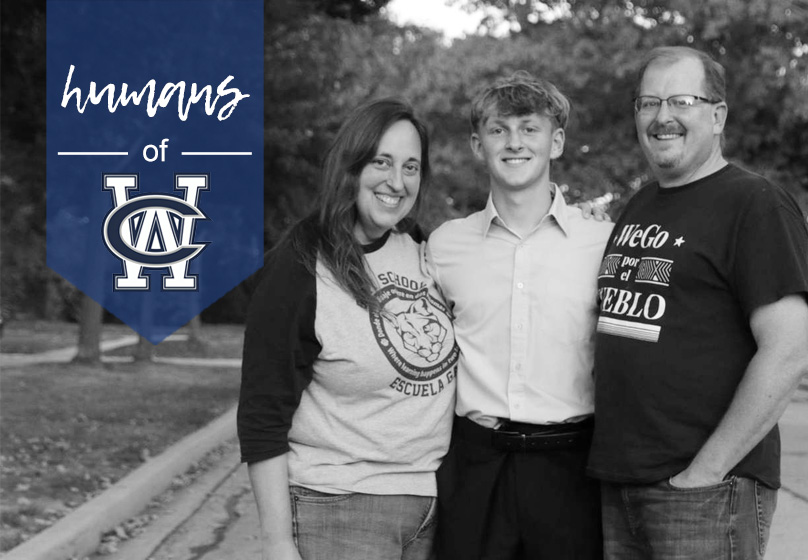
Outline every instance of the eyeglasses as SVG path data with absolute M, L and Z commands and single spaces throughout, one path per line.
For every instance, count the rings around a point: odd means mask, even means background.
M 703 102 L 712 104 L 719 103 L 720 100 L 713 101 L 703 97 L 693 95 L 681 94 L 671 96 L 666 99 L 662 99 L 655 96 L 639 96 L 634 99 L 634 107 L 636 113 L 645 115 L 656 114 L 661 108 L 663 101 L 668 104 L 669 111 L 679 113 L 684 112 L 695 106 L 699 102 Z

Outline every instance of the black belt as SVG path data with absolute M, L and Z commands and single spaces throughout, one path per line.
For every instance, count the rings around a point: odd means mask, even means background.
M 464 417 L 455 418 L 455 424 L 460 437 L 482 445 L 487 445 L 501 451 L 512 452 L 526 452 L 574 448 L 590 444 L 594 422 L 591 417 L 580 422 L 548 425 L 535 425 L 505 421 L 498 429 L 485 428 Z

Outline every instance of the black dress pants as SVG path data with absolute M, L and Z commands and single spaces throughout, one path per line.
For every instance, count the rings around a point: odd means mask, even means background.
M 439 516 L 437 542 L 438 560 L 602 560 L 602 533 L 599 483 L 584 474 L 589 447 L 588 442 L 569 448 L 519 452 L 508 452 L 495 449 L 485 436 L 490 431 L 465 418 L 455 417 L 451 448 L 438 473 Z

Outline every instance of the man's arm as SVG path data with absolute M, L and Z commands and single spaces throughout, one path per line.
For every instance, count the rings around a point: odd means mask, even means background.
M 684 488 L 710 485 L 718 482 L 757 445 L 779 420 L 803 376 L 808 374 L 808 304 L 804 294 L 794 294 L 758 308 L 752 313 L 750 324 L 758 349 L 750 363 L 727 411 L 722 420 L 686 469 L 671 479 L 671 485 Z
M 292 532 L 292 518 L 289 493 L 287 461 L 287 454 L 283 454 L 270 459 L 250 464 L 248 470 L 259 514 L 260 530 L 262 544 L 263 560 L 300 560 L 300 555 L 294 543 Z

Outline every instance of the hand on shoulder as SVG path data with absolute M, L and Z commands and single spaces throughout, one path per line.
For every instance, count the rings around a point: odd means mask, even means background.
M 572 206 L 580 209 L 582 217 L 585 219 L 593 219 L 599 222 L 603 221 L 610 222 L 612 221 L 609 215 L 606 211 L 606 206 L 602 204 L 597 204 L 590 201 L 586 201 L 572 205 Z

